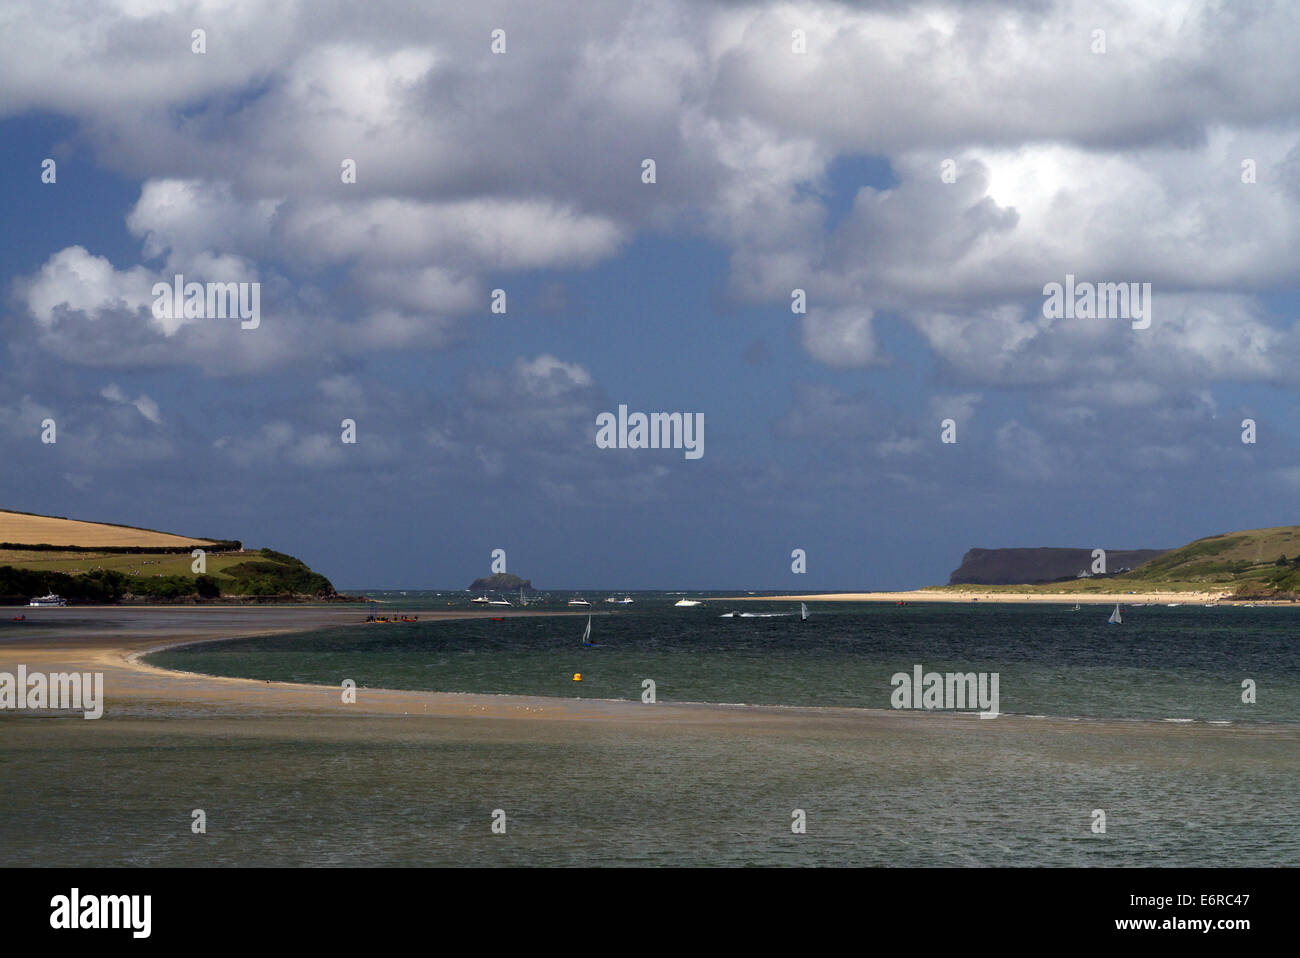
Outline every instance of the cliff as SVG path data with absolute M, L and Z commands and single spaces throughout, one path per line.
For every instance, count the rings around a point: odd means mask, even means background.
M 1080 571 L 1091 570 L 1093 561 L 1091 548 L 1040 548 L 970 549 L 964 556 L 960 565 L 949 577 L 949 584 L 1003 585 L 1048 582 L 1077 576 Z M 1164 554 L 1165 549 L 1114 550 L 1106 549 L 1106 571 L 1110 576 L 1126 569 L 1133 569 Z

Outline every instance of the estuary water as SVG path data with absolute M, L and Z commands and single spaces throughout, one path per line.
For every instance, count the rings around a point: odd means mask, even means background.
M 361 625 L 308 633 L 207 644 L 157 653 L 149 661 L 166 668 L 243 677 L 334 685 L 349 678 L 364 687 L 639 700 L 650 679 L 659 701 L 890 708 L 898 673 L 997 673 L 1000 712 L 1023 715 L 1241 723 L 1300 723 L 1300 610 L 1272 607 L 1152 606 L 1126 609 L 1123 625 L 1107 625 L 1110 607 L 967 604 L 907 605 L 812 603 L 808 621 L 800 621 L 798 603 L 752 601 L 676 608 L 677 593 L 634 593 L 632 605 L 592 604 L 592 648 L 581 645 L 586 621 L 544 615 L 493 620 L 492 609 L 474 610 L 474 620 Z M 465 593 L 385 593 L 380 615 L 467 604 Z M 572 611 L 565 594 L 552 594 L 542 610 Z

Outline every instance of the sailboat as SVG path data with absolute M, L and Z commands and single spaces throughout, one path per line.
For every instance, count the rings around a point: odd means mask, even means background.
M 585 647 L 595 647 L 595 644 L 590 641 L 591 633 L 591 617 L 590 614 L 583 634 L 582 645 Z
M 1122 624 L 1122 616 L 1119 604 L 1117 603 L 1113 612 L 1108 620 L 1108 624 Z
M 519 606 L 523 607 L 527 605 L 526 600 L 524 596 L 523 588 L 521 585 L 520 590 Z
M 801 603 L 801 621 L 806 621 L 808 618 L 808 609 L 806 603 Z
M 1068 611 L 1075 612 L 1081 611 L 1081 606 L 1077 603 Z

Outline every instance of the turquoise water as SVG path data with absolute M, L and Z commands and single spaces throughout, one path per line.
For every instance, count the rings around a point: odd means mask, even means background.
M 1070 613 L 1065 606 L 811 604 L 809 621 L 800 622 L 796 604 L 755 602 L 675 608 L 676 594 L 635 594 L 633 606 L 593 605 L 593 649 L 579 644 L 586 619 L 532 616 L 491 621 L 491 611 L 477 611 L 475 620 L 373 625 L 359 625 L 309 633 L 213 643 L 157 653 L 149 660 L 163 667 L 233 676 L 337 685 L 346 678 L 368 687 L 638 700 L 646 678 L 654 681 L 659 701 L 676 701 L 890 708 L 892 675 L 922 665 L 925 671 L 998 673 L 1001 712 L 1069 717 L 1292 724 L 1300 722 L 1300 612 L 1285 608 L 1148 607 L 1128 609 L 1123 626 L 1107 625 L 1110 608 L 1097 606 Z M 411 593 L 384 605 L 382 610 L 465 606 L 466 594 Z M 732 609 L 756 613 L 790 613 L 768 618 L 721 617 Z M 1242 702 L 1242 680 L 1255 682 L 1255 704 Z M 565 596 L 552 596 L 548 608 L 567 611 Z

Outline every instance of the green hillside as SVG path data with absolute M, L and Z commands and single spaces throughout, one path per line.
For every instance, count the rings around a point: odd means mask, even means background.
M 1122 575 L 1100 575 L 1027 585 L 995 586 L 954 586 L 958 590 L 1067 592 L 1088 593 L 1178 591 L 1229 592 L 1240 598 L 1290 598 L 1300 595 L 1300 526 L 1284 526 L 1224 533 L 1196 540 L 1182 547 L 1168 551 Z
M 144 601 L 190 602 L 219 600 L 339 599 L 330 581 L 293 556 L 267 549 L 245 550 L 238 540 L 201 539 L 121 524 L 97 522 L 0 509 L 0 604 L 25 604 L 30 598 L 53 593 L 72 601 L 95 602 Z M 204 550 L 203 573 L 194 572 L 194 549 Z
M 1157 557 L 1136 569 L 1124 578 L 1150 586 L 1191 584 L 1197 588 L 1231 589 L 1241 595 L 1259 595 L 1271 593 L 1300 591 L 1300 526 L 1283 526 L 1226 533 L 1201 539 Z
M 0 604 L 24 604 L 32 597 L 53 592 L 72 601 L 99 602 L 212 600 L 222 598 L 282 599 L 287 598 L 336 598 L 331 582 L 294 557 L 268 549 L 207 554 L 205 574 L 195 575 L 190 554 L 91 552 L 77 552 L 0 548 Z

